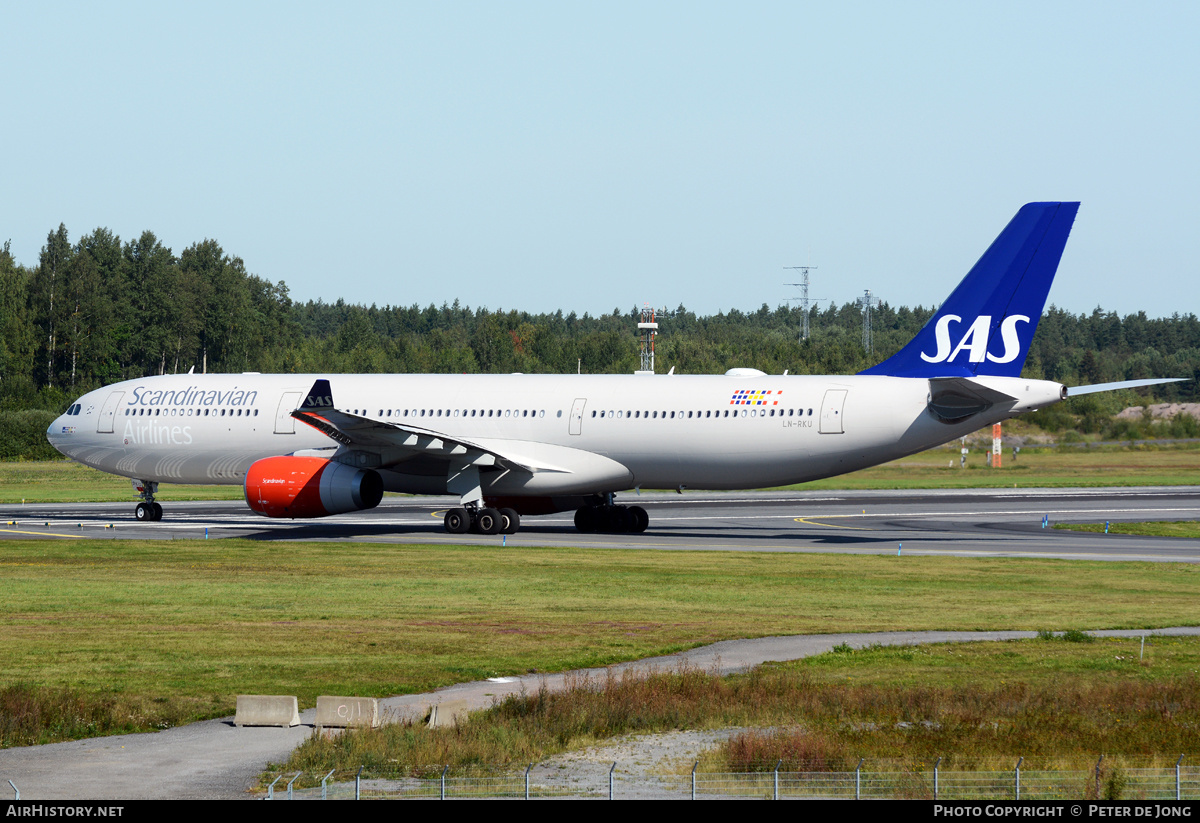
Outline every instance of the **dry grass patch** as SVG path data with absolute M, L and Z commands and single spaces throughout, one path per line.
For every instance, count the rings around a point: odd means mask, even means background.
M 330 769 L 403 768 L 420 775 L 437 763 L 464 769 L 523 764 L 622 735 L 673 730 L 752 726 L 761 729 L 736 735 L 705 758 L 706 767 L 715 771 L 771 770 L 779 760 L 786 771 L 853 770 L 860 758 L 899 761 L 911 769 L 930 765 L 940 756 L 945 769 L 1009 768 L 1021 756 L 1029 768 L 1087 768 L 1100 754 L 1119 755 L 1143 765 L 1172 765 L 1180 754 L 1200 754 L 1200 640 L 1193 638 L 1150 638 L 1148 656 L 1138 659 L 1138 640 L 1100 640 L 1092 644 L 1064 643 L 1061 639 L 872 649 L 829 654 L 794 663 L 766 665 L 746 674 L 724 677 L 693 670 L 575 679 L 564 692 L 545 691 L 506 698 L 457 729 L 429 729 L 415 722 L 375 730 L 312 737 L 281 770 L 322 774 Z

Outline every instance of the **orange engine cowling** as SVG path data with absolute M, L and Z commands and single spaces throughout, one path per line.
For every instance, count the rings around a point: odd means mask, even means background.
M 248 469 L 244 487 L 246 502 L 253 511 L 269 517 L 310 518 L 374 508 L 382 500 L 383 484 L 380 476 L 376 471 L 359 469 L 322 458 L 289 456 L 280 456 L 258 460 Z

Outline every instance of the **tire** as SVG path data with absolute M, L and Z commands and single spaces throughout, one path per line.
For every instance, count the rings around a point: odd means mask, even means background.
M 158 502 L 154 502 L 150 504 L 153 510 L 153 515 L 151 519 L 156 522 L 162 520 L 163 512 L 163 507 Z
M 578 509 L 575 514 L 574 521 L 577 530 L 582 533 L 594 533 L 597 529 L 599 519 L 597 508 L 590 506 L 585 506 Z
M 625 506 L 612 506 L 602 513 L 603 530 L 608 532 L 615 533 L 624 533 L 629 532 L 632 520 Z
M 447 511 L 444 520 L 444 527 L 447 532 L 453 534 L 462 534 L 467 532 L 471 525 L 469 516 L 465 509 L 461 508 L 453 508 Z
M 476 523 L 478 530 L 481 534 L 490 535 L 498 534 L 503 526 L 503 520 L 500 512 L 493 508 L 483 508 L 478 512 Z
M 519 514 L 515 509 L 509 508 L 501 508 L 499 512 L 501 516 L 502 524 L 500 533 L 505 534 L 515 534 L 519 530 L 520 524 L 520 518 Z
M 152 505 L 144 502 L 137 504 L 135 511 L 135 517 L 138 522 L 148 522 L 153 520 L 153 510 Z
M 630 517 L 629 533 L 639 534 L 645 532 L 649 524 L 649 518 L 647 512 L 641 506 L 633 506 L 628 509 Z

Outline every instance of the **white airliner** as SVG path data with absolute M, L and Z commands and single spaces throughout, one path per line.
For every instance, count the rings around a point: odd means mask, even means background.
M 649 375 L 178 375 L 146 377 L 112 385 L 83 395 L 47 430 L 48 439 L 61 453 L 97 469 L 131 478 L 142 500 L 136 507 L 137 520 L 159 520 L 163 507 L 153 499 L 159 483 L 242 484 L 249 508 L 267 517 L 308 518 L 369 509 L 379 504 L 384 491 L 459 495 L 462 504 L 445 514 L 447 532 L 514 533 L 522 516 L 572 510 L 580 531 L 644 532 L 649 522 L 644 508 L 615 504 L 615 493 L 633 489 L 746 489 L 792 484 L 850 472 L 943 444 L 992 423 L 1084 393 L 1169 381 L 1143 380 L 1070 389 L 1058 383 L 1019 377 L 1079 203 L 1031 203 L 1022 208 L 923 329 L 896 356 L 855 376 L 778 376 L 741 368 L 719 376 Z

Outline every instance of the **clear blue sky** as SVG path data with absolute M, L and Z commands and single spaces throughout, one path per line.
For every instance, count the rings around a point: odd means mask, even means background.
M 1196 153 L 1200 135 L 1200 3 L 1009 2 L 1001 3 L 525 3 L 35 3 L 2 1 L 0 15 L 4 114 L 1 231 L 19 262 L 34 266 L 48 231 L 65 222 L 72 239 L 103 225 L 128 240 L 149 229 L 175 251 L 212 237 L 262 278 L 287 281 L 294 298 L 404 305 L 460 301 L 472 306 L 600 313 L 647 302 L 707 312 L 778 304 L 795 293 L 785 266 L 814 264 L 812 295 L 847 302 L 868 288 L 895 306 L 940 302 L 1023 202 L 1069 198 L 1083 203 L 1050 300 L 1072 311 L 1200 312 L 1200 177 Z

